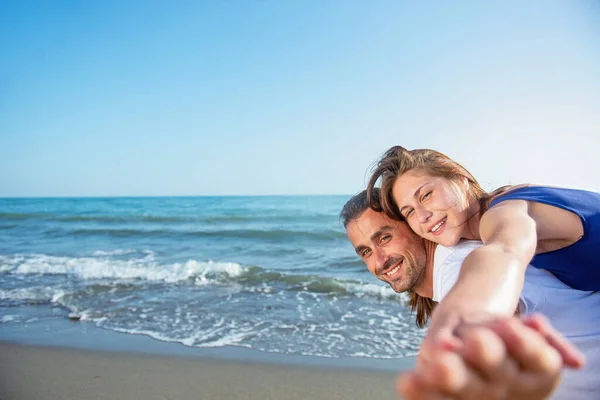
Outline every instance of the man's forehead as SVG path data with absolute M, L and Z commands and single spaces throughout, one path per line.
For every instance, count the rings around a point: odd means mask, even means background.
M 378 212 L 371 209 L 366 209 L 357 219 L 358 222 L 366 222 L 373 225 L 378 225 L 385 226 L 383 225 L 393 226 L 397 222 L 389 218 L 386 214 L 382 212 Z
M 404 224 L 403 222 L 391 219 L 381 212 L 377 212 L 371 209 L 368 209 L 359 216 L 359 217 L 349 223 L 347 227 L 348 234 L 351 240 L 353 236 L 358 236 L 369 237 L 376 232 L 387 229 L 395 229 Z

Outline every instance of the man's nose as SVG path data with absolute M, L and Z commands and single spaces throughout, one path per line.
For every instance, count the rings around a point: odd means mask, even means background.
M 377 248 L 373 250 L 374 252 L 378 270 L 382 269 L 384 265 L 388 258 L 387 254 L 382 250 Z

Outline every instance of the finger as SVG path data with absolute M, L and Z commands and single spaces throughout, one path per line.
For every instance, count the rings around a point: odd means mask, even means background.
M 577 369 L 581 369 L 585 364 L 585 356 L 559 332 L 551 325 L 547 318 L 540 314 L 533 314 L 522 317 L 522 319 L 524 324 L 532 328 L 544 336 L 547 342 L 559 352 L 566 366 Z
M 468 399 L 475 399 L 486 397 L 492 389 L 488 383 L 484 381 L 480 375 L 468 365 L 466 361 L 458 353 L 445 351 L 439 353 L 436 359 L 422 366 L 415 371 L 416 375 L 420 380 L 428 389 L 438 391 L 445 395 L 453 398 Z
M 563 365 L 561 356 L 539 333 L 525 325 L 519 320 L 515 318 L 510 318 L 490 325 L 490 329 L 494 330 L 503 340 L 510 354 L 520 365 L 522 369 L 534 372 L 543 372 L 547 373 L 555 371 L 560 371 Z
M 445 328 L 435 332 L 434 334 L 428 334 L 422 342 L 419 352 L 419 357 L 421 361 L 427 362 L 435 359 L 440 352 L 458 350 L 462 348 L 462 341 L 453 334 L 453 329 L 445 329 Z
M 560 382 L 560 371 L 555 374 L 545 374 L 529 372 L 521 372 L 518 377 L 511 385 L 509 394 L 506 398 L 548 398 L 556 388 Z
M 398 394 L 402 399 L 409 400 L 450 400 L 450 398 L 422 383 L 420 379 L 413 373 L 404 373 L 398 376 L 396 389 Z
M 449 313 L 437 314 L 432 318 L 432 322 L 424 339 L 421 349 L 427 359 L 432 359 L 440 349 L 445 350 L 457 350 L 463 344 L 454 333 L 455 328 L 461 324 L 461 317 L 451 312 Z
M 488 328 L 479 326 L 472 326 L 461 329 L 460 336 L 464 342 L 464 349 L 462 355 L 472 369 L 482 376 L 484 380 L 496 383 L 505 384 L 512 382 L 518 372 L 519 367 L 518 364 L 508 352 L 503 341 L 495 332 Z

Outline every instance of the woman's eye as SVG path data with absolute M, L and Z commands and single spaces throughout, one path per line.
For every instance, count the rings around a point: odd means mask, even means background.
M 413 209 L 409 209 L 409 210 L 405 212 L 405 218 L 407 218 L 411 216 L 413 212 Z
M 429 198 L 432 192 L 430 192 L 432 191 L 428 192 L 424 195 L 423 194 L 422 200 L 425 200 Z

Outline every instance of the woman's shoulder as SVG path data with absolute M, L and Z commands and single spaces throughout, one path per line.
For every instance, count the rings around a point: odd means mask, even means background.
M 592 198 L 596 199 L 600 198 L 600 193 L 579 189 L 569 188 L 556 186 L 533 184 L 520 184 L 518 185 L 504 186 L 490 193 L 489 203 L 491 207 L 501 201 L 512 199 L 520 199 L 530 201 L 538 201 L 544 203 L 548 203 L 552 204 L 555 200 L 560 202 L 571 199 Z

